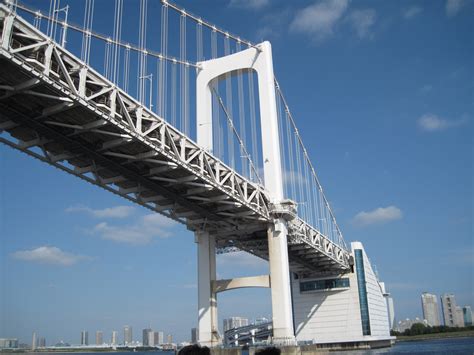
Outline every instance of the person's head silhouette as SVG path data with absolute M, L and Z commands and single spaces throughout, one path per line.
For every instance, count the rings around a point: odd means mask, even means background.
M 266 347 L 268 348 L 261 349 L 255 352 L 255 355 L 279 355 L 281 354 L 281 350 L 275 347 Z
M 206 346 L 202 347 L 196 344 L 192 345 L 189 345 L 182 348 L 178 353 L 178 355 L 210 355 L 210 349 Z

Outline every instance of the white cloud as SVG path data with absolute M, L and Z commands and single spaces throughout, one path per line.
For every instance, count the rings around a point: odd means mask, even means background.
M 229 4 L 229 6 L 239 8 L 241 8 L 253 10 L 257 10 L 262 8 L 266 6 L 270 3 L 270 0 L 231 0 Z
M 67 208 L 65 212 L 84 212 L 89 214 L 97 218 L 124 218 L 130 216 L 134 212 L 135 208 L 131 206 L 118 206 L 102 209 L 93 209 L 86 206 L 78 205 L 80 206 L 72 206 Z
M 239 252 L 234 252 L 223 254 L 218 255 L 217 258 L 218 265 L 223 266 L 242 267 L 257 268 L 268 267 L 268 263 L 267 261 L 248 253 L 243 251 L 237 251 Z
M 348 20 L 356 31 L 357 35 L 360 39 L 368 38 L 372 37 L 370 30 L 374 24 L 376 20 L 376 11 L 372 9 L 366 9 L 362 10 L 355 10 L 348 16 Z
M 425 114 L 418 119 L 418 124 L 421 129 L 425 131 L 431 132 L 440 131 L 450 128 L 455 127 L 462 125 L 467 122 L 467 118 L 465 117 L 458 120 L 447 120 L 438 116 L 434 114 L 429 113 Z
M 422 12 L 423 9 L 421 7 L 417 6 L 413 6 L 409 8 L 408 8 L 403 11 L 403 17 L 406 19 L 411 19 L 415 17 Z
M 42 246 L 35 249 L 29 250 L 18 251 L 13 253 L 12 256 L 16 259 L 46 264 L 49 264 L 65 266 L 70 266 L 76 263 L 81 260 L 88 259 L 88 257 L 65 252 L 60 249 L 56 247 L 48 246 Z
M 268 12 L 267 14 L 263 15 L 260 21 L 260 26 L 257 31 L 255 38 L 259 41 L 266 39 L 275 39 L 281 36 L 282 32 L 287 30 L 289 20 L 291 16 L 291 10 L 288 8 L 274 12 Z
M 303 33 L 311 35 L 318 41 L 322 41 L 334 33 L 334 29 L 337 23 L 342 17 L 348 8 L 349 0 L 321 0 L 297 12 L 290 26 L 291 30 L 298 33 Z
M 465 0 L 447 0 L 446 3 L 446 13 L 448 17 L 453 17 L 457 15 L 466 2 Z
M 111 225 L 106 222 L 102 222 L 96 225 L 90 232 L 99 235 L 101 238 L 118 242 L 139 245 L 144 245 L 150 243 L 154 237 L 163 238 L 171 236 L 171 234 L 168 229 L 176 225 L 176 222 L 157 213 L 153 213 L 144 216 L 138 220 L 135 224 L 129 225 Z
M 391 221 L 397 220 L 402 218 L 402 211 L 398 207 L 394 206 L 389 206 L 387 207 L 380 207 L 368 212 L 364 211 L 357 213 L 353 219 L 353 224 L 360 226 L 368 226 L 368 225 L 384 223 Z

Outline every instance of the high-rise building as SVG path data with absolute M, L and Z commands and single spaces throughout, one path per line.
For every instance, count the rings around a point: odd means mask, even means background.
M 464 325 L 463 313 L 461 308 L 457 306 L 454 294 L 444 294 L 441 298 L 441 302 L 444 321 L 444 324 L 449 327 L 463 327 Z
M 37 343 L 36 332 L 33 332 L 32 339 L 31 349 L 34 351 L 36 349 L 37 345 Z
M 125 326 L 124 327 L 124 344 L 126 345 L 131 344 L 133 339 L 132 328 L 132 327 L 127 325 Z
M 142 345 L 145 346 L 149 346 L 149 333 L 152 332 L 152 329 L 148 328 L 144 329 L 143 328 L 142 335 Z
M 148 334 L 148 346 L 152 347 L 157 345 L 159 344 L 155 343 L 155 335 L 154 337 L 155 332 L 154 331 L 150 331 Z
M 111 341 L 111 345 L 117 345 L 118 343 L 118 332 L 114 330 L 113 332 L 112 330 Z
M 431 326 L 437 326 L 441 325 L 437 297 L 436 295 L 427 292 L 423 292 L 421 296 L 423 314 L 423 318 L 427 320 L 428 324 Z
M 191 331 L 191 342 L 192 344 L 196 344 L 197 342 L 197 328 L 192 328 Z
M 81 332 L 81 345 L 89 345 L 88 335 L 88 331 L 84 331 L 86 330 L 82 331 Z
M 42 338 L 39 338 L 38 347 L 42 347 L 42 348 L 46 347 L 46 341 L 44 337 L 40 337 Z
M 463 327 L 465 326 L 463 312 L 462 308 L 460 306 L 456 306 L 455 311 L 455 326 L 458 327 Z
M 103 332 L 101 331 L 96 331 L 96 345 L 102 345 L 103 343 Z
M 383 296 L 386 306 L 388 314 L 389 328 L 391 330 L 394 328 L 395 324 L 394 308 L 393 299 L 390 293 L 386 290 L 384 282 L 379 282 L 380 287 L 382 291 Z
M 247 318 L 239 317 L 233 317 L 225 319 L 224 318 L 223 324 L 224 322 L 224 332 L 226 332 L 228 330 L 244 326 L 247 326 L 249 323 Z
M 161 331 L 157 331 L 159 332 L 154 332 L 154 345 L 162 345 L 164 342 L 164 333 Z
M 168 334 L 167 337 L 167 342 L 168 344 L 172 344 L 173 342 L 173 338 L 171 334 Z
M 470 306 L 464 306 L 462 309 L 463 311 L 464 325 L 467 327 L 472 326 L 472 311 Z
M 19 343 L 17 338 L 0 338 L 0 349 L 15 349 L 19 347 Z

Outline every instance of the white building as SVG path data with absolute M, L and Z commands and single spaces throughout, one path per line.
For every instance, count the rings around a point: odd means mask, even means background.
M 127 325 L 125 326 L 124 327 L 124 344 L 127 345 L 132 343 L 133 339 L 132 327 Z
M 394 306 L 393 299 L 388 291 L 386 290 L 384 282 L 379 282 L 386 304 L 387 308 L 389 322 L 389 326 L 390 330 L 393 330 L 395 325 L 395 319 Z
M 463 317 L 462 308 L 457 306 L 454 294 L 445 294 L 441 296 L 441 302 L 444 320 L 444 324 L 449 327 L 464 327 L 464 321 Z
M 103 343 L 103 332 L 101 331 L 96 331 L 96 345 L 102 345 Z
M 154 344 L 156 345 L 160 345 L 164 344 L 164 332 L 160 331 L 156 332 L 154 332 Z
M 118 343 L 118 332 L 114 330 L 115 331 L 112 331 L 111 341 L 111 345 L 117 345 Z
M 247 326 L 249 323 L 248 319 L 247 318 L 239 317 L 232 317 L 223 320 L 223 324 L 224 332 L 231 329 L 238 328 L 243 326 Z
M 89 345 L 88 335 L 88 331 L 81 331 L 81 345 Z
M 439 308 L 437 298 L 437 296 L 426 292 L 424 292 L 421 297 L 422 303 L 423 316 L 427 321 L 430 326 L 437 326 L 441 325 L 439 312 Z
M 297 341 L 301 343 L 333 343 L 356 342 L 368 342 L 372 341 L 388 343 L 395 338 L 390 336 L 389 318 L 387 305 L 382 290 L 363 247 L 361 242 L 353 242 L 351 246 L 354 263 L 352 272 L 341 275 L 335 275 L 315 278 L 292 275 L 292 286 L 295 332 Z

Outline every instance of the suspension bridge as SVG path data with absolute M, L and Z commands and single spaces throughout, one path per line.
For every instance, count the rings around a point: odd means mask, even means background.
M 322 277 L 326 275 L 340 275 L 350 272 L 353 260 L 325 195 L 282 90 L 274 75 L 270 42 L 253 43 L 218 27 L 174 4 L 164 0 L 157 6 L 145 0 L 127 2 L 123 0 L 107 1 L 111 5 L 109 36 L 103 26 L 96 29 L 97 15 L 94 0 L 74 2 L 50 0 L 49 9 L 36 9 L 12 0 L 0 5 L 0 141 L 50 165 L 185 225 L 194 232 L 198 250 L 198 325 L 200 343 L 213 346 L 220 342 L 217 326 L 217 293 L 240 287 L 271 287 L 273 316 L 273 339 L 276 344 L 294 344 L 295 338 L 291 301 L 290 271 L 300 277 Z M 270 261 L 270 275 L 228 280 L 216 280 L 215 254 L 241 250 Z M 159 25 L 149 23 L 150 18 L 161 18 Z M 108 14 L 101 13 L 101 23 L 108 23 L 104 19 Z M 126 26 L 139 31 L 124 31 L 124 20 Z

